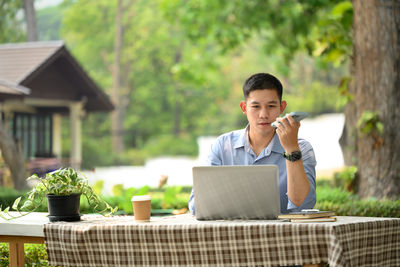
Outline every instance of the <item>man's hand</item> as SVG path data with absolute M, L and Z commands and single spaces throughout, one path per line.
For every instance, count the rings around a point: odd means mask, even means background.
M 298 131 L 300 126 L 300 122 L 296 122 L 289 114 L 282 118 L 275 119 L 279 122 L 276 131 L 280 140 L 282 146 L 285 150 L 288 153 L 292 153 L 293 151 L 297 151 L 299 150 L 298 141 Z

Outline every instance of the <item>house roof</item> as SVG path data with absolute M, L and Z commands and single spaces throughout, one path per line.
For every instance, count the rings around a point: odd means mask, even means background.
M 17 98 L 22 97 L 29 94 L 30 93 L 30 89 L 12 82 L 0 78 L 0 99 Z
M 30 89 L 12 82 L 8 81 L 4 79 L 0 78 L 0 93 L 5 93 L 21 95 L 27 95 L 30 93 Z
M 111 111 L 114 107 L 109 98 L 88 75 L 67 49 L 63 41 L 49 41 L 47 42 L 35 42 L 4 44 L 0 44 L 0 79 L 13 83 L 19 86 L 23 86 L 31 89 L 31 93 L 24 98 L 30 98 L 52 100 L 67 100 L 78 101 L 86 98 L 85 110 L 90 111 Z

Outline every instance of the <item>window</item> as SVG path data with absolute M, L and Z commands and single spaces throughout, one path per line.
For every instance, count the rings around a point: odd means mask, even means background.
M 15 113 L 13 122 L 11 126 L 13 131 L 13 135 L 18 143 L 22 146 L 26 158 L 28 159 L 34 157 L 52 157 L 52 118 L 51 114 L 39 114 L 19 113 Z

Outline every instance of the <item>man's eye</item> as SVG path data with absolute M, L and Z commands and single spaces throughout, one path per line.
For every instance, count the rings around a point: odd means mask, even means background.
M 253 105 L 252 108 L 259 108 L 259 106 L 257 105 Z

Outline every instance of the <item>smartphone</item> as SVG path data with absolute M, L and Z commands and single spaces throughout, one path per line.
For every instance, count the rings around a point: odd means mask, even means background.
M 295 121 L 298 122 L 307 117 L 308 117 L 308 113 L 306 112 L 305 112 L 296 111 L 292 112 L 288 115 L 292 116 Z M 277 123 L 279 122 L 276 121 L 272 123 L 271 126 L 275 128 L 277 127 Z

